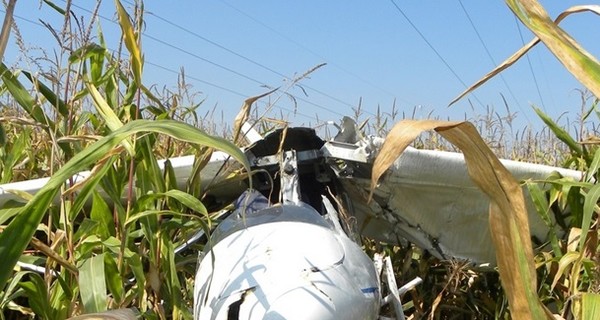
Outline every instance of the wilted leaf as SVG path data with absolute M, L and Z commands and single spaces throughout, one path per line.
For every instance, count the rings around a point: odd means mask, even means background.
M 100 115 L 104 120 L 111 131 L 115 131 L 123 126 L 123 124 L 119 118 L 100 93 L 92 83 L 86 82 L 86 87 L 91 95 L 96 109 Z M 131 142 L 127 139 L 122 141 L 123 145 L 130 155 L 134 155 L 134 148 Z
M 78 271 L 76 267 L 67 260 L 43 242 L 36 238 L 31 238 L 31 244 L 33 248 L 47 256 L 49 259 L 53 260 L 66 269 L 70 271 L 74 274 L 77 274 Z
M 520 20 L 538 37 L 569 71 L 573 75 L 593 93 L 600 98 L 600 62 L 584 49 L 569 35 L 554 22 L 550 18 L 545 10 L 537 0 L 506 0 L 507 4 Z M 572 12 L 576 12 L 589 11 L 600 15 L 600 6 L 582 6 Z
M 278 88 L 276 88 L 263 94 L 257 96 L 251 97 L 245 100 L 240 111 L 236 117 L 234 123 L 233 140 L 234 144 L 238 145 L 238 140 L 241 132 L 242 126 L 248 119 L 250 114 L 252 104 L 258 100 L 264 97 L 269 95 L 278 90 Z
M 465 90 L 450 102 L 449 107 L 458 101 L 468 94 L 472 92 L 492 78 L 511 66 L 515 63 L 541 40 L 536 38 L 525 45 L 520 49 L 487 74 Z
M 548 35 L 542 39 L 549 48 L 576 78 L 598 97 L 598 91 L 594 91 L 578 76 L 574 72 L 581 73 L 565 64 L 565 62 L 571 62 L 581 59 L 583 60 L 592 59 L 584 64 L 584 66 L 594 65 L 594 58 L 578 46 L 576 42 L 567 35 L 562 29 L 558 28 L 558 24 L 565 18 L 573 13 L 590 12 L 600 15 L 600 6 L 594 5 L 584 5 L 571 7 L 560 14 L 553 23 L 548 16 L 546 12 L 542 12 L 544 17 L 536 17 L 528 23 L 523 22 L 538 36 L 538 32 L 550 31 Z M 449 103 L 452 105 L 482 85 L 489 80 L 515 63 L 532 48 L 540 42 L 540 38 L 536 37 L 520 49 L 507 59 L 464 91 Z M 531 1 L 537 4 L 535 10 L 544 9 L 534 0 L 523 1 L 515 0 L 506 0 L 510 7 L 514 5 L 523 10 L 523 15 L 527 18 L 526 7 Z M 581 75 L 594 83 L 596 88 L 600 87 L 600 75 L 598 72 L 598 62 L 596 61 L 596 71 L 589 70 Z M 561 45 L 553 44 L 555 41 L 546 42 L 555 35 L 558 29 L 559 33 L 567 36 L 554 39 L 559 43 L 565 41 L 564 45 L 570 49 L 568 50 Z M 540 20 L 544 20 L 544 25 L 551 24 L 553 28 L 543 27 L 539 24 L 540 27 L 535 30 L 530 26 Z M 560 57 L 555 51 L 558 51 L 561 55 Z M 571 42 L 575 45 L 566 45 Z M 519 14 L 515 12 L 520 18 Z
M 115 0 L 118 15 L 119 19 L 119 24 L 121 28 L 126 48 L 127 48 L 130 54 L 132 71 L 133 71 L 134 79 L 138 87 L 142 85 L 142 70 L 143 64 L 141 51 L 138 44 L 137 38 L 135 35 L 134 29 L 129 17 L 126 11 L 119 0 Z
M 554 290 L 553 289 L 556 285 L 565 272 L 567 268 L 568 267 L 580 258 L 581 254 L 578 252 L 568 252 L 559 260 L 559 264 L 558 269 L 551 285 L 550 291 Z
M 509 301 L 512 317 L 516 319 L 547 319 L 549 315 L 539 300 L 536 290 L 536 278 L 527 212 L 521 188 L 517 182 L 484 142 L 473 125 L 467 122 L 448 122 L 432 120 L 415 121 L 405 120 L 396 124 L 388 135 L 374 163 L 371 184 L 371 193 L 384 173 L 418 135 L 427 130 L 434 130 L 460 149 L 464 154 L 469 175 L 474 182 L 490 199 L 490 208 L 489 225 L 496 252 L 496 256 L 501 280 Z

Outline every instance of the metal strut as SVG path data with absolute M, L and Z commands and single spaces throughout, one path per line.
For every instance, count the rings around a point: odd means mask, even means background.
M 301 193 L 298 174 L 298 169 L 297 154 L 295 150 L 291 150 L 283 153 L 283 156 L 280 163 L 281 187 L 282 203 L 299 205 L 301 200 Z
M 391 260 L 389 256 L 382 258 L 382 255 L 376 253 L 374 260 L 375 267 L 379 274 L 383 270 L 385 273 L 385 279 L 387 283 L 390 294 L 389 294 L 381 300 L 381 307 L 391 302 L 392 302 L 396 317 L 395 320 L 405 320 L 404 311 L 400 297 L 413 288 L 422 282 L 422 278 L 417 277 L 398 289 Z M 388 319 L 381 316 L 379 319 Z

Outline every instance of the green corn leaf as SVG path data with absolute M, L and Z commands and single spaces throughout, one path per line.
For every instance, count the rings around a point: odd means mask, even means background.
M 170 160 L 166 159 L 164 162 L 164 172 L 163 176 L 165 185 L 167 190 L 172 190 L 177 189 L 178 185 L 177 186 L 177 181 L 174 169 Z M 177 211 L 183 211 L 182 207 L 178 202 L 171 198 L 167 198 L 167 204 L 169 209 Z
M 146 285 L 146 279 L 143 266 L 141 257 L 138 254 L 129 252 L 130 254 L 125 254 L 125 258 L 128 266 L 133 273 L 136 281 L 137 295 L 143 298 Z M 126 252 L 127 253 L 127 249 Z
M 155 155 L 152 150 L 153 140 L 155 141 L 155 135 L 149 135 L 142 138 L 138 145 L 139 146 L 138 151 L 142 156 L 142 160 L 137 170 L 144 170 L 144 172 L 137 176 L 138 179 L 143 178 L 142 180 L 147 180 L 147 189 L 142 189 L 143 194 L 150 190 L 154 190 L 160 192 L 164 192 L 166 189 L 166 185 Z
M 569 133 L 557 124 L 547 115 L 540 109 L 534 106 L 533 108 L 536 113 L 542 120 L 550 129 L 554 133 L 558 139 L 564 142 L 570 149 L 574 153 L 579 157 L 584 157 L 584 149 L 578 144 L 576 140 L 571 137 Z
M 120 207 L 122 197 L 125 191 L 125 187 L 128 183 L 129 178 L 128 175 L 128 166 L 112 166 L 112 168 L 105 174 L 103 178 L 100 182 L 100 185 L 108 197 L 108 198 L 115 206 Z
M 23 71 L 23 73 L 32 83 L 35 87 L 62 116 L 67 117 L 69 112 L 67 107 L 64 101 L 57 96 L 51 89 L 37 79 L 34 79 L 32 75 L 29 72 Z
M 104 66 L 105 59 L 107 52 L 106 47 L 95 43 L 90 43 L 76 50 L 70 55 L 69 59 L 69 63 L 74 64 L 72 63 L 83 62 L 86 60 L 89 60 L 91 82 L 95 85 L 98 86 L 105 82 L 108 79 L 102 73 Z
M 52 1 L 48 0 L 43 0 L 44 4 L 45 3 L 59 13 L 64 16 L 65 14 L 66 16 L 66 11 L 58 6 L 59 5 L 54 4 Z
M 89 58 L 90 64 L 90 75 L 92 82 L 98 85 L 102 84 L 102 80 L 104 80 L 103 74 L 105 55 L 103 54 L 94 54 Z
M 79 269 L 79 286 L 80 294 L 84 309 L 87 313 L 100 312 L 107 310 L 107 293 L 105 277 L 104 258 L 104 254 L 100 254 L 92 257 L 84 261 L 82 265 Z
M 25 88 L 18 80 L 16 76 L 8 69 L 4 63 L 0 63 L 0 75 L 7 89 L 15 100 L 36 122 L 47 125 L 50 130 L 54 131 L 55 124 L 46 117 L 42 108 L 38 104 L 35 98 L 29 94 L 29 93 Z
M 67 318 L 68 313 L 70 305 L 70 301 L 72 300 L 72 290 L 71 288 L 62 277 L 64 274 L 59 274 L 56 281 L 50 284 L 50 295 L 49 304 L 52 311 L 52 319 L 63 319 Z
M 118 84 L 116 80 L 115 67 L 117 66 L 111 66 L 99 81 L 99 83 L 104 83 L 104 91 L 106 98 L 107 103 L 114 109 L 119 105 L 119 96 L 120 94 L 118 90 Z
M 162 233 L 162 245 L 161 247 L 163 259 L 163 270 L 166 270 L 167 276 L 166 274 L 167 281 L 165 283 L 169 292 L 168 297 L 173 308 L 171 316 L 174 319 L 191 318 L 192 316 L 187 307 L 181 293 L 182 291 L 175 262 L 174 248 L 173 243 L 166 233 Z
M 80 188 L 76 188 L 78 189 L 78 193 L 70 209 L 69 216 L 71 220 L 74 220 L 88 202 L 93 193 L 95 193 L 100 180 L 104 177 L 114 161 L 114 156 L 98 170 L 94 170 L 87 179 L 83 182 L 83 186 Z
M 593 181 L 594 177 L 600 168 L 600 148 L 598 148 L 594 154 L 594 156 L 590 165 L 590 166 L 586 172 L 585 179 L 585 181 Z
M 0 224 L 3 224 L 10 219 L 15 216 L 18 215 L 21 210 L 22 209 L 18 207 L 16 208 L 12 208 L 0 209 Z
M 554 225 L 549 214 L 550 209 L 550 205 L 547 200 L 544 193 L 537 183 L 529 182 L 525 183 L 530 194 L 537 212 L 549 229 L 549 235 L 551 243 L 555 256 L 559 258 L 562 256 L 562 251 L 558 239 Z
M 128 85 L 124 95 L 123 96 L 121 103 L 124 107 L 124 108 L 135 109 L 135 106 L 134 101 L 138 95 L 139 90 L 139 87 L 135 81 L 131 81 Z M 131 116 L 131 114 L 135 114 L 130 111 L 126 113 L 128 114 L 126 115 Z
M 172 189 L 165 193 L 166 196 L 176 199 L 184 205 L 192 210 L 205 216 L 209 216 L 206 208 L 202 202 L 193 196 L 189 194 L 176 189 Z
M 13 169 L 15 165 L 25 157 L 26 153 L 29 148 L 31 140 L 30 135 L 31 131 L 26 129 L 22 133 L 17 136 L 6 155 L 3 160 L 2 171 L 0 177 L 0 184 L 4 183 L 8 183 L 12 181 L 13 175 Z
M 5 306 L 19 295 L 20 295 L 19 288 L 19 283 L 23 277 L 32 271 L 20 271 L 15 273 L 11 280 L 6 286 L 3 291 L 0 291 L 0 310 L 4 309 Z
M 137 212 L 128 218 L 125 222 L 126 227 L 132 224 L 141 219 L 151 217 L 158 217 L 163 215 L 184 216 L 185 214 L 176 211 L 168 210 L 163 210 L 152 209 L 148 210 Z M 141 227 L 148 227 L 148 222 L 143 222 Z M 159 228 L 157 224 L 150 226 L 154 229 Z M 149 234 L 151 232 L 155 232 L 154 230 L 150 230 L 145 233 Z
M 178 186 L 175 172 L 171 162 L 168 158 L 164 162 L 164 178 L 167 189 L 177 189 Z
M 593 186 L 593 184 L 588 182 L 586 182 L 576 181 L 571 178 L 558 178 L 560 179 L 535 181 L 535 182 L 544 183 L 550 183 L 554 186 L 559 188 L 563 187 L 568 188 L 576 187 L 583 188 L 589 188 Z
M 207 210 L 201 201 L 189 194 L 185 192 L 181 191 L 177 189 L 172 189 L 162 193 L 156 193 L 148 194 L 143 196 L 138 199 L 138 203 L 142 208 L 146 202 L 152 201 L 156 199 L 163 198 L 173 198 L 192 210 L 201 214 L 205 216 L 209 216 Z
M 0 148 L 4 147 L 6 145 L 7 141 L 6 131 L 5 130 L 1 123 L 0 124 Z
M 99 222 L 86 218 L 84 218 L 79 224 L 75 233 L 73 237 L 73 241 L 76 242 L 83 238 L 84 238 L 91 234 L 96 234 L 99 226 Z
M 570 215 L 572 219 L 571 225 L 577 226 L 581 226 L 583 219 L 584 204 L 581 200 L 581 187 L 571 187 L 568 191 L 567 200 L 567 204 L 570 211 Z
M 158 168 L 154 154 L 146 149 L 148 145 L 148 139 L 144 139 L 142 143 L 138 144 L 139 148 L 138 149 L 143 155 L 143 160 L 136 167 L 136 180 L 135 182 L 138 195 L 146 194 L 157 190 L 161 192 L 165 190 L 164 182 L 161 174 Z M 143 216 L 141 220 L 141 226 L 145 236 L 148 240 L 150 248 L 151 254 L 156 253 L 158 241 L 155 236 L 159 229 L 160 214 L 156 215 Z M 163 201 L 159 201 L 155 203 L 148 203 L 148 207 L 142 209 L 154 210 L 163 207 Z M 128 215 L 125 224 L 126 228 L 131 218 Z M 153 256 L 150 261 L 157 261 Z M 129 210 L 128 214 L 132 212 Z
M 242 164 L 249 173 L 250 166 L 243 152 L 230 142 L 222 138 L 210 136 L 199 129 L 187 124 L 171 120 L 136 120 L 127 124 L 91 145 L 77 154 L 54 174 L 47 183 L 8 225 L 0 235 L 0 257 L 4 258 L 0 268 L 0 287 L 4 286 L 13 268 L 23 251 L 27 246 L 32 236 L 64 182 L 78 172 L 85 170 L 102 158 L 123 140 L 130 136 L 140 132 L 154 132 L 168 135 L 182 141 L 211 147 L 226 152 Z
M 213 153 L 213 150 L 209 148 L 201 148 L 195 155 L 194 161 L 190 177 L 188 179 L 186 186 L 186 190 L 191 194 L 197 197 L 201 197 L 203 190 L 203 182 L 201 176 L 201 172 L 206 166 L 208 164 Z
M 581 237 L 579 245 L 579 249 L 582 253 L 584 246 L 588 231 L 590 228 L 594 211 L 600 197 L 600 184 L 596 184 L 591 188 L 585 196 L 583 208 L 583 214 L 581 226 Z
M 110 293 L 111 293 L 115 303 L 118 305 L 120 305 L 124 297 L 125 292 L 122 279 L 118 269 L 116 259 L 110 254 L 104 254 L 104 258 L 105 274 L 106 282 Z
M 154 95 L 154 93 L 146 87 L 142 85 L 141 84 L 140 88 L 144 94 L 146 98 L 147 98 L 155 104 L 154 108 L 158 108 L 159 111 L 156 113 L 165 113 L 167 112 L 167 108 L 163 105 L 163 101 Z
M 21 283 L 21 288 L 25 291 L 29 301 L 29 304 L 31 308 L 37 316 L 43 319 L 52 319 L 52 312 L 49 303 L 48 294 L 46 286 L 44 281 L 41 276 L 35 273 L 29 273 L 29 281 Z
M 581 311 L 582 313 L 580 319 L 600 319 L 600 294 L 594 293 L 582 293 L 581 300 Z
M 99 223 L 98 228 L 98 234 L 102 239 L 106 239 L 111 236 L 115 236 L 115 231 L 114 220 L 110 209 L 104 200 L 96 190 L 93 193 L 92 207 L 90 215 L 91 219 Z
M 532 197 L 533 202 L 539 215 L 546 224 L 546 225 L 551 226 L 552 224 L 550 217 L 548 213 L 549 205 L 544 193 L 539 186 L 535 183 L 528 181 L 526 185 L 529 192 Z

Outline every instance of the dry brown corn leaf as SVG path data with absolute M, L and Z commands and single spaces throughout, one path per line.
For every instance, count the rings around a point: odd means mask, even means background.
M 528 218 L 522 191 L 518 183 L 484 142 L 473 125 L 467 122 L 449 122 L 433 120 L 405 120 L 396 124 L 387 137 L 374 163 L 371 184 L 371 194 L 384 173 L 414 139 L 424 131 L 434 130 L 461 150 L 464 155 L 469 175 L 474 182 L 490 199 L 489 225 L 496 252 L 498 267 L 503 287 L 508 297 L 512 315 L 516 319 L 539 319 L 548 318 L 549 314 L 539 300 L 536 290 L 537 286 Z
M 582 47 L 567 33 L 557 25 L 557 23 L 551 20 L 543 6 L 537 0 L 506 0 L 507 4 L 519 19 L 537 36 L 565 67 L 570 73 L 574 76 L 596 96 L 600 98 L 600 62 L 592 55 Z M 587 6 L 593 9 L 595 6 Z
M 449 103 L 450 106 L 485 83 L 489 80 L 514 64 L 532 48 L 540 42 L 540 38 L 534 37 L 531 41 L 526 44 L 516 52 L 491 71 L 468 88 Z M 571 14 L 589 12 L 600 16 L 600 6 L 596 5 L 580 5 L 571 7 L 560 14 L 554 21 L 557 26 L 560 22 Z
M 242 129 L 242 125 L 248 120 L 250 116 L 251 108 L 252 104 L 258 100 L 273 93 L 280 88 L 276 88 L 260 95 L 251 97 L 245 100 L 240 111 L 234 120 L 233 141 L 234 144 L 239 145 L 239 140 Z

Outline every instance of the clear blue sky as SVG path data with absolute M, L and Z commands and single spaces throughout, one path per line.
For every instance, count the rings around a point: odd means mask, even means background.
M 177 76 L 173 71 L 185 68 L 189 83 L 205 97 L 204 112 L 216 106 L 228 122 L 234 118 L 245 96 L 257 95 L 266 91 L 262 84 L 273 87 L 286 86 L 292 78 L 321 63 L 328 63 L 302 82 L 308 97 L 297 87 L 288 92 L 303 99 L 297 101 L 297 115 L 290 114 L 295 105 L 285 96 L 277 103 L 284 115 L 296 125 L 315 123 L 317 117 L 322 120 L 339 120 L 342 114 L 351 114 L 361 97 L 365 118 L 376 112 L 377 105 L 384 112 L 390 112 L 395 98 L 398 111 L 411 115 L 416 107 L 416 117 L 424 118 L 431 112 L 436 116 L 458 119 L 484 113 L 487 105 L 503 112 L 502 94 L 506 97 L 510 110 L 518 113 L 518 125 L 542 125 L 531 109 L 531 103 L 540 106 L 555 118 L 566 111 L 570 119 L 576 119 L 580 108 L 580 95 L 574 90 L 582 87 L 542 45 L 529 52 L 529 62 L 525 58 L 503 73 L 505 83 L 499 76 L 453 107 L 447 108 L 448 103 L 465 88 L 405 18 L 403 12 L 462 80 L 469 85 L 492 69 L 494 65 L 470 23 L 469 16 L 495 62 L 500 63 L 523 45 L 514 16 L 502 0 L 395 1 L 401 13 L 390 0 L 368 1 L 248 1 L 226 0 L 202 1 L 180 0 L 175 1 L 146 1 L 146 27 L 142 45 L 146 63 L 144 71 L 145 83 L 175 87 Z M 596 56 L 600 56 L 600 18 L 587 13 L 570 17 L 561 25 Z M 61 18 L 46 5 L 39 6 L 39 1 L 18 1 L 15 14 L 34 22 L 47 21 L 57 28 L 61 26 Z M 57 46 L 50 33 L 40 25 L 16 18 L 27 45 L 43 47 L 50 56 Z M 110 46 L 116 47 L 119 30 L 114 23 L 101 19 L 101 24 Z M 541 1 L 552 17 L 578 1 Z M 19 54 L 13 37 L 4 59 L 7 64 L 15 65 Z M 86 17 L 95 1 L 74 1 L 80 8 L 72 8 L 77 15 Z M 100 11 L 104 18 L 114 19 L 114 2 L 105 0 Z M 521 30 L 526 43 L 533 37 L 522 25 Z M 131 9 L 131 1 L 122 0 L 127 9 Z M 54 0 L 56 4 L 64 7 L 64 0 Z

